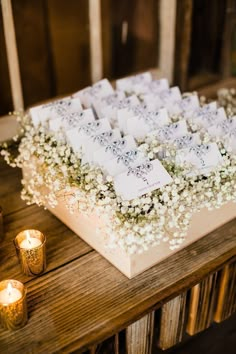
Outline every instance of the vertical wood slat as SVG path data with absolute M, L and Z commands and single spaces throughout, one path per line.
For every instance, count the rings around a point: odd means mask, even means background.
M 91 67 L 91 79 L 93 83 L 101 79 L 103 75 L 103 70 L 102 47 L 102 39 L 101 26 L 102 28 L 101 21 L 101 0 L 89 0 L 89 13 L 90 35 L 90 45 Z
M 186 299 L 187 293 L 183 293 L 178 296 L 162 306 L 161 310 L 160 329 L 160 333 L 158 342 L 158 346 L 163 350 L 167 349 L 175 345 L 181 341 L 183 336 L 184 330 L 185 321 L 186 305 Z
M 160 8 L 159 12 L 160 24 L 160 34 L 159 67 L 162 75 L 168 79 L 171 84 L 173 80 L 174 61 L 175 43 L 175 35 L 176 13 L 176 0 L 160 0 Z
M 200 283 L 194 286 L 191 290 L 190 299 L 189 312 L 186 330 L 189 335 L 193 335 L 208 328 L 213 321 L 216 298 L 217 289 L 216 288 L 216 282 L 218 273 L 214 273 L 209 276 Z
M 214 321 L 219 323 L 220 322 L 226 319 L 236 311 L 236 262 L 226 265 L 222 271 L 219 284 L 219 293 L 217 301 L 216 312 L 215 311 Z
M 175 50 L 175 58 L 174 79 L 175 83 L 180 86 L 183 91 L 187 89 L 187 84 L 189 64 L 190 50 L 191 40 L 192 22 L 193 4 L 193 0 L 183 0 L 178 3 L 176 20 L 177 24 L 182 24 L 176 27 L 176 43 L 178 43 L 178 49 Z
M 10 81 L 12 94 L 14 109 L 19 110 L 23 109 L 24 105 L 23 100 L 23 96 L 21 82 L 19 64 L 17 49 L 14 22 L 13 17 L 11 0 L 1 0 L 4 31 L 7 52 L 8 64 L 10 77 Z
M 151 313 L 146 315 L 139 320 L 129 326 L 126 330 L 126 350 L 127 354 L 151 354 L 152 350 L 153 337 L 154 327 L 154 318 L 155 312 L 151 312 Z

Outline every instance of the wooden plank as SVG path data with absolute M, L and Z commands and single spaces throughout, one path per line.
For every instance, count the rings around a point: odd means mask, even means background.
M 102 78 L 103 74 L 103 57 L 102 48 L 101 17 L 101 0 L 89 0 L 89 18 L 90 40 L 90 46 L 91 68 L 91 77 L 92 83 L 94 83 Z
M 196 285 L 191 289 L 190 300 L 189 313 L 187 325 L 186 330 L 188 334 L 193 335 L 208 328 L 213 321 L 214 311 L 215 307 L 217 290 L 216 287 L 217 273 L 214 273 L 205 279 L 200 283 Z
M 223 30 L 222 31 L 222 42 L 220 66 L 221 72 L 223 78 L 230 77 L 232 74 L 232 57 L 233 39 L 232 41 L 234 30 L 235 32 L 236 18 L 236 4 L 235 0 L 226 0 L 225 3 L 225 8 L 226 8 L 224 16 L 225 17 Z
M 41 353 L 56 351 L 70 352 L 78 349 L 85 350 L 92 345 L 100 342 L 121 330 L 151 311 L 159 307 L 162 301 L 168 301 L 200 281 L 209 274 L 221 267 L 236 254 L 236 224 L 234 220 L 215 231 L 154 267 L 133 279 L 129 280 L 113 267 L 102 257 L 94 251 L 58 269 L 33 280 L 28 283 L 28 300 L 30 319 L 28 325 L 21 330 L 14 333 L 0 331 L 0 345 L 3 351 L 9 349 L 8 353 L 34 351 Z M 64 237 L 58 233 L 58 237 Z
M 163 305 L 161 309 L 160 332 L 158 344 L 161 349 L 165 350 L 181 342 L 183 337 L 185 321 L 186 305 L 186 297 L 187 293 L 185 292 Z
M 1 0 L 4 29 L 5 38 L 7 53 L 8 63 L 10 78 L 11 88 L 13 100 L 14 108 L 16 110 L 20 110 L 24 108 L 22 88 L 21 85 L 21 81 L 19 65 L 16 40 L 15 34 L 15 30 L 13 17 L 12 10 L 11 0 Z
M 126 350 L 127 354 L 151 354 L 152 352 L 153 339 L 154 325 L 154 320 L 155 312 L 153 311 L 132 324 L 126 329 Z
M 51 34 L 48 27 L 47 1 L 43 0 L 38 0 L 34 2 L 30 0 L 24 0 L 20 1 L 12 1 L 13 12 L 15 23 L 16 38 L 17 42 L 21 76 L 24 96 L 25 107 L 34 104 L 39 101 L 44 100 L 56 94 L 55 89 L 55 83 L 53 66 L 51 48 Z M 37 38 L 36 36 L 31 33 L 37 34 Z
M 176 21 L 176 0 L 161 0 L 160 3 L 159 15 L 160 17 L 160 37 L 159 60 L 159 68 L 163 76 L 167 78 L 171 84 L 173 80 L 174 61 L 175 43 L 175 35 L 176 27 L 175 29 Z
M 215 314 L 214 318 L 215 322 L 220 322 L 226 319 L 232 315 L 236 310 L 236 263 L 234 262 L 229 264 L 222 270 L 220 277 L 219 288 L 219 293 L 217 301 L 217 305 Z
M 53 0 L 47 1 L 43 0 L 48 21 L 48 27 L 49 47 L 51 51 L 55 91 L 54 95 L 70 94 L 83 88 L 91 83 L 90 72 L 89 25 L 88 1 L 71 1 L 68 3 L 63 0 Z
M 175 39 L 178 44 L 175 49 L 175 57 L 174 78 L 174 82 L 180 87 L 182 91 L 186 91 L 188 78 L 189 61 L 190 53 L 190 47 L 192 28 L 192 24 L 193 0 L 183 0 L 177 2 L 177 9 L 176 20 L 177 24 L 176 29 L 176 35 Z
M 1 176 L 0 185 L 0 199 L 3 210 L 4 215 L 6 215 L 11 212 L 11 213 L 23 208 L 27 205 L 20 197 L 21 185 L 21 181 L 20 183 L 22 177 L 21 170 L 17 168 L 13 168 L 9 166 L 3 161 L 2 157 L 0 157 L 0 172 Z

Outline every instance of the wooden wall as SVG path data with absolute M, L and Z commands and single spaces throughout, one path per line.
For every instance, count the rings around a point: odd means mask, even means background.
M 35 1 L 29 0 L 12 0 L 13 11 L 15 26 L 21 75 L 25 105 L 28 106 L 51 97 L 72 92 L 90 83 L 89 37 L 88 8 L 88 0 L 39 0 Z M 0 63 L 0 115 L 5 114 L 12 109 L 9 80 L 2 24 L 2 17 L 0 17 L 0 50 L 1 54 Z
M 89 27 L 88 0 L 39 0 L 35 1 L 29 0 L 12 0 L 13 14 L 14 18 L 25 107 L 54 96 L 68 94 L 86 86 L 91 83 L 90 66 Z M 102 32 L 104 75 L 111 79 L 157 66 L 158 55 L 157 51 L 158 43 L 158 0 L 133 0 L 127 1 L 101 0 L 102 14 Z M 0 22 L 0 50 L 2 54 L 0 61 L 0 115 L 5 114 L 12 109 L 9 81 L 2 24 L 2 16 Z M 122 43 L 122 24 L 125 20 L 128 25 L 126 39 Z
M 11 0 L 13 9 L 25 106 L 31 105 L 51 97 L 68 94 L 77 90 L 91 83 L 89 32 L 89 0 Z M 195 89 L 211 82 L 227 77 L 236 72 L 235 56 L 236 20 L 236 0 L 177 0 L 176 34 L 175 43 L 175 66 L 174 71 L 175 83 L 179 85 L 182 90 Z M 160 0 L 101 0 L 102 34 L 103 64 L 103 76 L 113 79 L 151 68 L 158 67 L 159 35 L 159 16 Z M 11 97 L 2 22 L 2 15 L 0 18 L 0 116 L 7 113 L 13 109 Z

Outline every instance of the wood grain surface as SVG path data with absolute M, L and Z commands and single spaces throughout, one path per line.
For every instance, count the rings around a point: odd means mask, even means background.
M 15 332 L 8 332 L 0 329 L 0 343 L 1 353 L 69 353 L 75 351 L 81 352 L 110 337 L 181 293 L 200 282 L 203 278 L 221 268 L 236 255 L 236 224 L 235 219 L 205 237 L 133 279 L 129 280 L 103 258 L 78 238 L 65 226 L 48 212 L 35 206 L 27 207 L 15 202 L 14 198 L 19 198 L 20 186 L 20 174 L 1 163 L 0 205 L 4 195 L 6 211 L 4 218 L 5 237 L 0 246 L 0 276 L 2 280 L 11 277 L 24 281 L 28 289 L 29 322 L 25 327 Z M 47 235 L 47 247 L 48 267 L 46 273 L 37 278 L 25 278 L 21 275 L 12 242 L 15 234 L 25 228 L 33 226 Z M 7 191 L 13 188 L 12 203 L 8 204 Z
M 219 285 L 219 295 L 218 297 L 216 310 L 215 314 L 214 319 L 216 322 L 220 322 L 226 319 L 232 315 L 236 310 L 236 262 L 232 262 L 232 263 L 226 265 L 224 268 L 221 273 Z
M 190 298 L 189 315 L 186 329 L 188 334 L 193 335 L 208 328 L 213 321 L 215 307 L 217 295 L 216 283 L 217 279 L 217 273 L 211 274 L 207 277 L 200 283 L 196 285 L 191 289 Z
M 160 331 L 159 339 L 158 343 L 160 348 L 164 350 L 169 348 L 181 342 L 183 337 L 185 322 L 186 307 L 186 303 L 187 291 L 178 296 L 168 302 L 162 306 L 161 310 Z

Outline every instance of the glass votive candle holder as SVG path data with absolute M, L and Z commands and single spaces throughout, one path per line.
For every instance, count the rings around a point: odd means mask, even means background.
M 46 237 L 40 231 L 31 229 L 32 230 L 25 230 L 19 233 L 15 238 L 14 242 L 16 250 L 17 255 L 20 262 L 23 273 L 28 276 L 36 276 L 41 274 L 45 271 L 46 267 L 46 250 L 45 252 Z
M 8 279 L 9 280 L 4 280 L 0 282 L 0 326 L 5 329 L 12 330 L 16 330 L 22 327 L 26 324 L 28 319 L 26 297 L 26 289 L 22 283 L 16 280 Z

